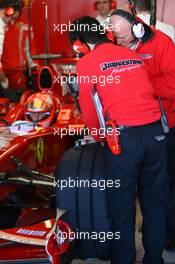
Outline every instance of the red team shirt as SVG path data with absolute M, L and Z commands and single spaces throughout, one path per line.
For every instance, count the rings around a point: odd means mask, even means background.
M 163 105 L 168 119 L 169 127 L 175 127 L 175 45 L 169 37 L 163 33 L 155 29 L 154 33 L 155 35 L 152 39 L 145 43 L 140 45 L 136 51 L 140 56 L 143 60 L 145 64 L 154 87 L 154 93 L 156 97 L 159 96 L 162 98 Z
M 77 64 L 78 83 L 80 88 L 79 95 L 79 101 L 85 123 L 89 129 L 99 128 L 98 118 L 96 112 L 90 93 L 90 91 L 95 85 L 101 100 L 103 106 L 104 114 L 107 112 L 109 116 L 112 120 L 116 120 L 117 124 L 120 125 L 136 126 L 141 125 L 148 124 L 160 119 L 160 111 L 158 101 L 153 97 L 154 95 L 153 87 L 150 81 L 143 62 L 136 53 L 126 48 L 117 46 L 111 43 L 104 43 L 99 45 L 92 51 L 79 60 Z M 94 84 L 96 76 L 97 82 L 98 83 Z M 83 75 L 84 79 L 79 80 Z

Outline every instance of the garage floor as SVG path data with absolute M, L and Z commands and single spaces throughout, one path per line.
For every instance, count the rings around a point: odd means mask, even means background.
M 164 253 L 164 258 L 165 264 L 175 264 L 175 250 L 173 253 L 165 252 Z M 71 263 L 74 264 L 108 264 L 111 262 L 99 261 L 85 261 L 75 260 Z M 139 262 L 135 262 L 139 264 L 140 262 L 141 264 L 141 261 L 137 261 Z
M 139 233 L 138 232 L 136 237 L 137 243 L 136 241 L 137 245 L 137 262 L 135 263 L 141 263 L 142 257 L 144 253 L 143 246 L 142 248 L 141 241 L 141 234 Z M 164 251 L 163 256 L 164 260 L 166 264 L 175 264 L 175 250 L 172 252 L 170 252 Z M 101 261 L 85 261 L 75 260 L 71 263 L 74 264 L 94 264 L 92 263 L 97 264 L 108 264 L 111 262 L 107 261 L 109 262 Z
M 141 233 L 137 233 L 136 236 L 137 253 L 137 261 L 136 263 L 140 264 L 144 253 L 144 252 L 141 242 Z M 175 248 L 173 252 L 169 252 L 165 251 L 164 250 L 163 257 L 166 264 L 175 264 Z M 74 260 L 72 264 L 108 264 L 111 262 L 107 261 L 109 262 L 101 261 L 86 261 Z

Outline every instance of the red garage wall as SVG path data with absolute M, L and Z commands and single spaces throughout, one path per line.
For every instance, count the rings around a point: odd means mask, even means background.
M 66 23 L 75 19 L 83 15 L 97 15 L 97 13 L 93 10 L 93 6 L 94 0 L 87 0 L 89 1 L 81 0 L 72 1 L 70 0 L 45 0 L 47 1 L 40 0 L 32 1 L 31 7 L 32 18 L 32 22 L 34 30 L 36 41 L 36 47 L 38 53 L 45 53 L 45 31 L 44 24 L 45 26 L 44 13 L 44 6 L 43 2 L 46 2 L 48 6 L 48 10 L 49 16 L 48 15 L 49 23 L 49 49 L 50 53 L 60 53 L 64 56 L 71 56 L 72 54 L 66 33 L 62 34 L 56 29 L 54 32 L 54 24 L 56 25 Z

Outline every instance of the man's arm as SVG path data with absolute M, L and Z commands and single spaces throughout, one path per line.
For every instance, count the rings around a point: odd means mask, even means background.
M 82 111 L 83 119 L 86 125 L 89 129 L 89 130 L 94 132 L 94 130 L 99 131 L 100 126 L 98 118 L 96 111 L 90 92 L 91 90 L 94 86 L 94 84 L 90 82 L 90 78 L 86 78 L 86 81 L 79 80 L 81 79 L 79 78 L 83 76 L 85 77 L 89 77 L 85 72 L 84 74 L 81 68 L 80 63 L 78 63 L 77 66 L 78 77 L 79 91 L 79 100 L 81 111 Z M 100 138 L 95 136 L 93 132 L 93 135 L 92 135 L 96 140 L 100 140 Z
M 1 24 L 0 29 L 0 84 L 3 83 L 7 82 L 6 83 L 8 87 L 7 79 L 3 71 L 2 62 L 1 64 L 1 59 L 3 51 L 4 39 L 5 31 L 3 26 Z
M 93 87 L 93 85 L 91 84 L 86 85 L 82 84 L 80 84 L 79 99 L 80 107 L 83 115 L 83 119 L 87 127 L 91 130 L 94 128 L 100 128 L 100 127 L 99 123 L 98 118 L 95 107 L 90 94 L 90 91 Z
M 173 42 L 172 42 L 170 38 L 163 34 L 161 39 L 157 42 L 157 47 L 156 54 L 153 54 L 157 57 L 155 59 L 157 63 L 157 67 L 159 67 L 160 75 L 152 78 L 152 81 L 155 88 L 155 95 L 167 99 L 174 99 L 175 97 L 175 46 Z

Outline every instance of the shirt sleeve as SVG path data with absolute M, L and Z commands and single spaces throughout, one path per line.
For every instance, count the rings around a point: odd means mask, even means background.
M 86 74 L 80 62 L 80 60 L 77 65 L 77 72 L 79 88 L 79 102 L 83 117 L 83 121 L 84 121 L 91 134 L 94 138 L 95 140 L 100 141 L 102 140 L 98 134 L 99 134 L 100 125 L 99 122 L 95 107 L 93 101 L 91 97 L 91 93 L 90 92 L 91 90 L 94 86 L 94 84 L 90 82 L 90 76 Z M 82 78 L 82 77 L 86 77 L 87 78 Z
M 153 84 L 155 88 L 155 95 L 161 97 L 165 99 L 174 99 L 175 97 L 175 46 L 172 40 L 168 37 L 164 35 L 161 39 L 157 44 L 157 49 L 155 53 L 155 56 L 157 56 L 156 60 L 158 64 L 160 75 L 152 77 Z
M 3 51 L 4 37 L 4 28 L 0 26 L 0 68 L 2 68 L 1 58 L 2 56 Z
M 167 35 L 171 38 L 174 43 L 175 41 L 174 37 L 175 38 L 174 32 L 175 34 L 174 30 L 175 31 L 174 27 L 161 21 L 157 20 L 156 23 L 156 29 L 160 30 L 161 31 Z

